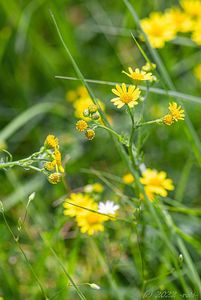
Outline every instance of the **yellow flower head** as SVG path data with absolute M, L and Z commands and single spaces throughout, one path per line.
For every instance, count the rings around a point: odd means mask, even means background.
M 173 103 L 169 103 L 169 111 L 172 116 L 173 120 L 176 121 L 180 120 L 184 120 L 185 114 L 184 115 L 184 110 L 180 107 L 182 106 L 178 106 L 176 102 L 171 102 Z
M 122 72 L 124 73 L 129 77 L 133 79 L 133 80 L 140 81 L 151 81 L 155 80 L 155 76 L 152 75 L 152 73 L 147 73 L 144 71 L 142 71 L 138 68 L 136 68 L 133 72 L 133 70 L 130 66 L 128 69 L 129 73 L 128 73 L 124 71 Z
M 189 15 L 193 17 L 197 17 L 201 16 L 201 1 L 199 0 L 181 0 L 180 3 L 184 11 Z
M 88 129 L 87 131 L 86 129 L 85 135 L 88 140 L 92 140 L 95 136 L 95 131 L 92 129 Z
M 65 201 L 63 205 L 64 209 L 64 215 L 74 217 L 84 213 L 83 212 L 86 210 L 83 208 L 87 208 L 90 209 L 91 206 L 94 202 L 93 198 L 92 198 L 88 195 L 80 193 L 72 193 Z
M 60 182 L 61 180 L 61 174 L 59 173 L 53 173 L 49 175 L 48 180 L 51 184 L 56 184 Z
M 201 81 L 201 64 L 200 64 L 196 66 L 194 70 L 194 73 L 197 79 Z
M 53 149 L 58 147 L 58 138 L 57 138 L 53 135 L 48 135 L 45 140 L 44 145 L 49 148 L 53 148 Z
M 127 184 L 132 184 L 134 182 L 134 178 L 132 174 L 130 173 L 128 173 L 124 175 L 123 178 L 122 177 L 124 183 Z
M 66 92 L 66 100 L 70 102 L 74 102 L 77 98 L 77 92 L 74 90 L 70 90 Z
M 154 196 L 154 194 L 161 195 L 159 196 L 166 197 L 167 195 L 167 191 L 175 190 L 171 179 L 165 177 L 167 177 L 166 171 L 165 173 L 164 171 L 158 172 L 157 170 L 147 169 L 143 172 L 141 179 L 140 177 L 140 181 L 145 187 L 145 191 L 147 195 L 150 200 L 153 200 Z
M 174 121 L 173 116 L 170 114 L 168 114 L 164 116 L 163 119 L 163 123 L 166 125 L 172 125 Z
M 175 27 L 171 23 L 167 17 L 161 13 L 157 12 L 153 12 L 155 13 L 151 13 L 150 17 L 145 19 L 141 20 L 141 25 L 145 33 L 147 34 L 149 41 L 154 48 L 161 48 L 164 46 L 165 42 L 174 39 L 175 35 Z
M 63 173 L 64 173 L 64 168 L 62 167 L 61 158 L 61 153 L 57 148 L 54 152 L 54 154 L 53 154 L 56 165 L 56 168 L 59 168 L 59 171 Z
M 97 112 L 98 109 L 96 105 L 94 104 L 90 104 L 88 108 L 88 109 L 90 113 L 94 113 Z
M 194 23 L 192 19 L 189 15 L 184 12 L 183 13 L 180 9 L 176 8 L 172 7 L 174 8 L 169 9 L 165 14 L 166 16 L 169 20 L 171 24 L 175 27 L 175 31 L 182 32 L 188 32 L 192 30 L 193 26 Z
M 77 121 L 76 125 L 76 129 L 81 132 L 85 131 L 88 127 L 88 123 L 87 125 L 86 121 L 82 120 L 78 120 L 80 121 Z
M 201 45 L 201 19 L 198 19 L 200 20 L 194 23 L 195 27 L 194 25 L 194 30 L 191 37 L 194 42 L 199 45 Z
M 104 227 L 103 224 L 107 219 L 108 221 L 108 217 L 95 212 L 85 210 L 82 214 L 76 216 L 76 220 L 81 232 L 83 233 L 87 233 L 88 235 L 92 235 L 96 233 L 96 232 L 100 232 L 104 231 Z M 97 203 L 93 202 L 89 208 L 94 211 L 98 211 L 98 207 Z
M 102 193 L 104 189 L 103 185 L 102 184 L 97 182 L 98 183 L 94 183 L 92 186 L 93 190 L 93 192 L 98 193 Z
M 114 98 L 111 100 L 117 108 L 121 108 L 122 107 L 126 104 L 131 108 L 138 104 L 138 101 L 141 91 L 133 85 L 130 85 L 127 90 L 126 84 L 124 82 L 121 86 L 117 84 L 116 87 L 116 89 L 112 89 L 112 92 L 119 97 L 115 98 Z
M 77 89 L 77 93 L 80 98 L 90 97 L 89 96 L 89 94 L 85 86 L 79 86 Z
M 54 170 L 56 165 L 56 161 L 54 160 L 51 162 L 47 162 L 44 164 L 44 168 L 48 171 L 53 171 Z

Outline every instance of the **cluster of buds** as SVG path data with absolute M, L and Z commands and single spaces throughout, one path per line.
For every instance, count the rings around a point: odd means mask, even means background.
M 92 140 L 95 136 L 95 131 L 91 128 L 90 128 L 88 123 L 85 121 L 81 119 L 77 121 L 76 125 L 76 129 L 81 132 L 84 132 L 86 137 L 88 140 Z M 100 114 L 99 114 L 97 106 L 93 104 L 90 104 L 88 108 L 83 111 L 83 116 L 89 118 L 94 121 L 98 121 L 100 118 Z
M 51 184 L 56 184 L 60 182 L 62 177 L 62 173 L 64 173 L 64 169 L 61 162 L 61 154 L 59 150 L 59 145 L 58 138 L 57 138 L 53 135 L 48 135 L 44 143 L 44 147 L 46 148 L 50 161 L 45 162 L 44 167 L 45 170 L 48 171 L 48 179 Z

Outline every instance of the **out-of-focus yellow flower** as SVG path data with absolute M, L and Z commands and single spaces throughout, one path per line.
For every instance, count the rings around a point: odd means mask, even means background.
M 74 90 L 70 90 L 66 92 L 66 100 L 70 102 L 74 102 L 77 98 L 77 92 Z
M 58 147 L 58 138 L 57 138 L 53 135 L 48 135 L 45 140 L 44 145 L 49 148 L 53 148 L 53 149 Z
M 199 0 L 181 0 L 180 3 L 184 11 L 189 15 L 193 17 L 197 17 L 201 16 L 201 1 Z
M 108 217 L 100 214 L 100 213 L 93 212 L 91 211 L 85 210 L 82 212 L 83 213 L 76 216 L 76 220 L 81 232 L 83 233 L 87 233 L 88 235 L 92 235 L 96 233 L 96 232 L 100 232 L 104 231 L 104 227 L 103 223 L 107 220 L 108 220 Z M 98 211 L 98 207 L 97 203 L 94 202 L 90 207 L 90 209 L 94 211 Z
M 122 178 L 124 183 L 130 185 L 128 184 L 132 184 L 134 182 L 134 178 L 132 174 L 130 173 L 125 174 Z
M 137 67 L 134 71 L 130 66 L 128 69 L 129 73 L 128 73 L 124 71 L 122 72 L 124 73 L 129 77 L 136 81 L 152 81 L 156 80 L 156 77 L 151 74 L 153 73 L 148 73 L 144 71 L 142 71 L 138 68 Z
M 72 193 L 65 201 L 63 205 L 64 209 L 64 215 L 75 217 L 78 215 L 82 214 L 84 210 L 84 208 L 89 208 L 89 210 L 91 206 L 94 202 L 93 198 L 92 198 L 88 195 L 80 193 Z
M 192 31 L 193 25 L 194 23 L 192 19 L 189 15 L 184 12 L 183 12 L 178 8 L 174 7 L 166 11 L 165 15 L 169 20 L 175 28 L 176 31 L 179 32 L 187 32 Z
M 176 121 L 180 120 L 184 120 L 185 114 L 184 115 L 184 110 L 180 107 L 182 106 L 178 106 L 176 102 L 171 102 L 173 103 L 169 103 L 169 111 L 172 116 L 173 120 Z
M 201 81 L 201 64 L 200 64 L 196 66 L 194 70 L 194 73 L 197 79 Z
M 194 42 L 199 45 L 201 45 L 201 20 L 200 18 L 198 22 L 197 20 L 194 24 L 194 29 L 192 33 L 192 36 L 191 37 Z
M 89 96 L 88 92 L 85 86 L 79 86 L 77 89 L 77 93 L 80 98 L 90 97 Z
M 171 179 L 167 178 L 166 179 L 167 175 L 166 172 L 162 171 L 158 172 L 157 170 L 147 169 L 142 173 L 142 178 L 141 176 L 140 181 L 145 187 L 145 191 L 149 199 L 152 200 L 154 199 L 154 194 L 159 195 L 163 197 L 166 197 L 168 193 L 167 191 L 175 190 Z
M 149 41 L 154 48 L 160 48 L 164 47 L 165 42 L 171 40 L 175 38 L 175 28 L 174 26 L 166 16 L 159 12 L 154 12 L 152 13 L 151 13 L 149 18 L 142 19 L 141 21 L 141 25 L 145 33 L 147 34 Z
M 97 182 L 98 183 L 95 183 L 92 185 L 93 189 L 94 192 L 97 193 L 102 193 L 104 189 L 103 185 L 102 184 Z
M 126 104 L 131 108 L 138 104 L 138 100 L 141 92 L 138 88 L 133 85 L 130 85 L 127 90 L 126 84 L 124 82 L 121 86 L 117 84 L 116 87 L 116 89 L 112 89 L 112 92 L 119 97 L 115 98 L 114 98 L 111 100 L 117 108 L 121 108 L 122 107 Z
M 86 121 L 82 120 L 78 120 L 80 121 L 77 121 L 76 125 L 76 129 L 81 132 L 85 131 L 88 127 L 88 123 L 87 125 Z
M 164 124 L 170 126 L 168 125 L 172 125 L 174 121 L 172 115 L 170 114 L 168 114 L 163 117 L 163 122 Z
M 75 109 L 75 115 L 77 118 L 81 118 L 85 120 L 85 121 L 89 121 L 90 119 L 89 117 L 85 117 L 83 114 L 83 112 L 93 105 L 95 107 L 93 102 L 91 98 L 89 97 L 82 97 L 84 98 L 79 98 L 79 99 L 75 101 L 73 105 Z M 103 103 L 99 100 L 99 104 L 102 110 L 104 111 L 105 109 L 105 107 Z

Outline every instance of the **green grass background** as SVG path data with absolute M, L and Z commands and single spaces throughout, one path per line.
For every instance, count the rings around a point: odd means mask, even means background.
M 131 36 L 130 31 L 137 32 L 137 27 L 131 13 L 123 1 L 70 1 L 54 0 L 22 1 L 9 0 L 0 2 L 0 87 L 1 91 L 0 114 L 0 142 L 5 144 L 16 160 L 27 156 L 39 148 L 47 134 L 52 133 L 60 137 L 62 153 L 71 157 L 66 166 L 66 174 L 71 190 L 96 181 L 102 182 L 103 176 L 105 186 L 104 199 L 114 199 L 120 203 L 122 216 L 129 222 L 121 221 L 111 222 L 106 225 L 105 232 L 92 237 L 80 234 L 72 219 L 68 219 L 62 215 L 62 205 L 57 205 L 56 200 L 67 193 L 63 185 L 51 186 L 43 176 L 17 169 L 0 172 L 0 195 L 5 207 L 7 219 L 13 231 L 17 233 L 18 219 L 24 215 L 28 195 L 35 191 L 36 197 L 29 207 L 28 216 L 21 238 L 21 244 L 50 299 L 80 299 L 74 288 L 68 285 L 68 280 L 64 271 L 48 245 L 53 247 L 61 261 L 78 286 L 84 282 L 94 282 L 102 287 L 100 291 L 94 290 L 87 286 L 79 286 L 87 299 L 126 299 L 155 299 L 160 296 L 160 291 L 166 291 L 176 299 L 180 299 L 183 292 L 199 300 L 199 285 L 198 275 L 201 267 L 200 210 L 201 195 L 200 168 L 200 153 L 198 148 L 196 159 L 194 152 L 195 145 L 192 141 L 192 135 L 188 133 L 184 121 L 168 128 L 155 126 L 142 132 L 147 138 L 144 148 L 144 160 L 148 167 L 165 170 L 174 181 L 176 188 L 155 212 L 161 222 L 162 230 L 148 210 L 144 210 L 142 223 L 137 226 L 133 214 L 133 206 L 127 204 L 124 198 L 115 193 L 102 172 L 108 172 L 120 177 L 128 170 L 108 134 L 99 130 L 91 143 L 87 141 L 74 129 L 76 120 L 72 106 L 64 99 L 67 91 L 78 87 L 80 83 L 76 81 L 56 79 L 55 75 L 68 76 L 77 76 L 72 64 L 61 43 L 50 15 L 49 10 L 53 12 L 69 49 L 85 78 L 115 82 L 124 82 L 127 78 L 120 72 L 128 66 L 142 66 L 145 62 L 143 57 Z M 0 222 L 0 293 L 5 300 L 32 299 L 43 299 L 39 288 L 31 272 L 15 244 L 1 217 Z M 199 97 L 201 89 L 200 82 L 193 76 L 193 69 L 201 60 L 200 47 L 193 45 L 189 37 L 170 42 L 158 52 L 178 92 Z M 90 84 L 90 85 L 96 97 L 102 100 L 106 106 L 106 112 L 113 118 L 113 125 L 119 132 L 128 130 L 130 125 L 127 114 L 117 110 L 109 103 L 112 96 L 110 85 Z M 141 1 L 131 1 L 140 19 L 146 16 L 152 11 L 159 11 L 177 4 L 177 1 Z M 165 95 L 150 93 L 147 103 L 145 118 L 158 118 L 167 106 L 170 98 Z M 188 97 L 183 103 L 199 138 L 201 133 L 200 117 L 201 113 L 201 98 L 197 98 L 199 103 Z M 136 230 L 140 233 L 147 284 L 142 294 L 141 275 L 141 267 Z M 132 198 L 132 190 L 126 189 L 115 180 L 109 180 L 113 188 L 117 187 Z M 181 252 L 186 257 L 179 271 L 174 269 L 173 259 L 179 262 L 178 256 Z M 161 236 L 163 231 L 174 249 L 173 254 L 168 248 Z M 83 172 L 83 168 L 100 170 L 99 175 Z M 164 89 L 165 80 L 161 77 L 156 87 Z M 153 61 L 148 47 L 143 42 L 141 46 Z M 171 216 L 172 224 L 166 217 Z

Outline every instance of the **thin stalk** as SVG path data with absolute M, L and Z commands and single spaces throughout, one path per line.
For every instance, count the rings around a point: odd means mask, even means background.
M 117 132 L 110 128 L 106 126 L 102 125 L 96 125 L 95 129 L 96 128 L 102 128 L 113 134 L 114 136 L 118 138 L 119 142 L 121 139 L 121 134 L 120 136 Z
M 134 117 L 131 110 L 129 106 L 127 106 L 129 115 L 130 115 L 131 120 L 132 124 L 131 132 L 130 134 L 129 145 L 128 149 L 129 151 L 129 155 L 134 167 L 136 167 L 135 156 L 134 158 L 133 149 L 133 141 L 135 129 L 135 124 Z
M 13 238 L 14 241 L 24 258 L 26 262 L 26 263 L 31 271 L 40 289 L 42 294 L 43 294 L 45 300 L 48 300 L 48 298 L 46 294 L 42 284 L 39 279 L 32 266 L 24 251 L 21 246 L 17 237 L 15 237 L 15 235 L 7 221 L 6 217 L 4 213 L 4 210 L 2 202 L 1 201 L 0 206 L 1 204 L 0 211 L 2 214 L 4 222 L 8 230 Z

